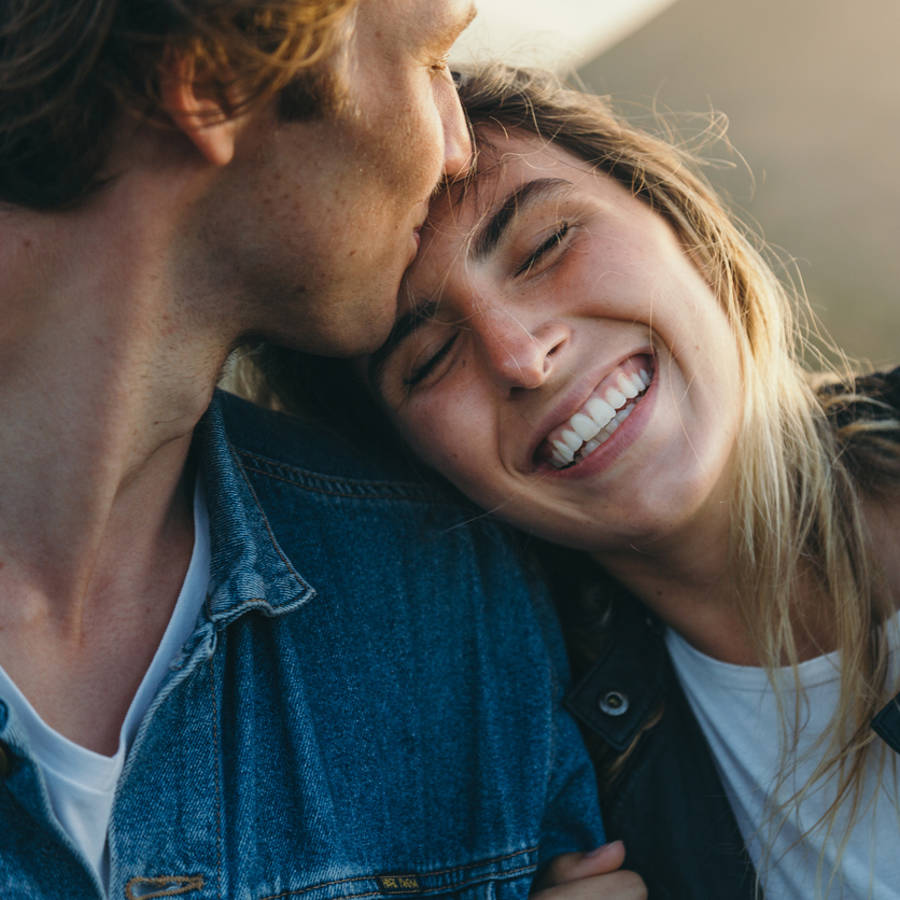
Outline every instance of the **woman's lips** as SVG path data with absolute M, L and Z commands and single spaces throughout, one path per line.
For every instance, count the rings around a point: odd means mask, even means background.
M 605 443 L 628 416 L 652 382 L 654 371 L 653 358 L 648 354 L 641 354 L 629 358 L 604 378 L 580 409 L 565 422 L 553 429 L 541 443 L 534 454 L 536 464 L 548 463 L 555 468 L 560 469 L 577 464 Z

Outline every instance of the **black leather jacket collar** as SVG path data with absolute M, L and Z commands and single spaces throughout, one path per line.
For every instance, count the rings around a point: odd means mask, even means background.
M 608 836 L 625 840 L 627 868 L 637 871 L 647 883 L 651 900 L 755 900 L 763 895 L 756 885 L 756 876 L 704 737 L 680 687 L 665 646 L 662 625 L 634 599 L 614 604 L 592 628 L 600 652 L 593 666 L 583 673 L 567 697 L 566 705 L 582 725 L 588 746 L 599 772 L 614 770 L 613 777 L 600 785 L 600 798 Z M 873 719 L 872 728 L 900 754 L 900 694 Z
M 756 876 L 714 765 L 710 751 L 678 683 L 663 640 L 661 625 L 634 600 L 617 606 L 608 618 L 605 641 L 595 665 L 580 678 L 565 703 L 584 727 L 587 743 L 600 772 L 619 765 L 620 754 L 627 754 L 610 783 L 600 785 L 601 806 L 608 836 L 625 840 L 627 866 L 645 879 L 651 900 L 749 900 L 756 897 Z

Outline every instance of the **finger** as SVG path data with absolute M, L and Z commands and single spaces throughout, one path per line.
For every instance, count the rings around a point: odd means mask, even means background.
M 625 855 L 624 843 L 618 840 L 603 845 L 588 853 L 575 853 L 563 854 L 552 860 L 540 881 L 540 887 L 543 888 L 565 883 L 594 875 L 600 875 L 614 871 L 622 865 Z
M 648 894 L 642 879 L 634 872 L 619 870 L 611 873 L 584 878 L 545 889 L 531 895 L 532 900 L 647 900 Z
M 572 867 L 569 873 L 570 877 L 574 879 L 613 872 L 621 867 L 625 859 L 625 845 L 620 839 L 603 845 L 584 855 L 582 859 Z

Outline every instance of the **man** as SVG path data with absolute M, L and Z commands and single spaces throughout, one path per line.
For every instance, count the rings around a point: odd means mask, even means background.
M 0 666 L 0 897 L 341 897 L 492 890 L 523 896 L 536 869 L 556 853 L 589 848 L 599 836 L 588 768 L 570 722 L 557 712 L 556 636 L 504 537 L 490 525 L 454 529 L 461 511 L 311 430 L 212 392 L 229 350 L 253 334 L 314 353 L 344 355 L 374 348 L 392 325 L 398 280 L 415 253 L 429 195 L 442 176 L 457 174 L 469 161 L 468 135 L 444 58 L 474 12 L 467 0 L 168 0 L 141 4 L 111 0 L 19 0 L 0 28 L 0 403 Z M 509 701 L 530 680 L 527 699 Z

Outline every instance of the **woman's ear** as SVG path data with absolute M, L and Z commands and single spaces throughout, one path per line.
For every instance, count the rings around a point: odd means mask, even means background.
M 216 166 L 226 166 L 233 158 L 238 127 L 238 120 L 231 112 L 214 85 L 199 79 L 195 59 L 191 55 L 172 52 L 166 55 L 160 74 L 160 90 L 162 105 L 178 129 L 194 144 L 196 148 L 209 163 Z

